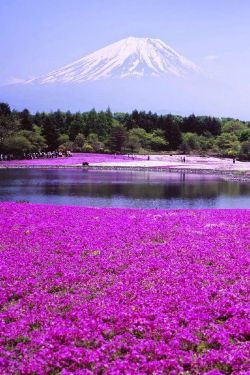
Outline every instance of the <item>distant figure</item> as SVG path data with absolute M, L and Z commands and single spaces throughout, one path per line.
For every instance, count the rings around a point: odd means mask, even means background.
M 185 155 L 183 158 L 183 162 L 185 163 L 186 159 L 185 160 Z
M 149 154 L 147 160 L 150 160 L 150 157 Z
M 234 156 L 233 161 L 234 164 L 236 160 Z

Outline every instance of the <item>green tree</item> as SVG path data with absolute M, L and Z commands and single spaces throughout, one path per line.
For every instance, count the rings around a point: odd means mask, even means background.
M 41 135 L 40 130 L 39 128 L 35 128 L 34 126 L 35 131 L 22 130 L 17 133 L 18 136 L 22 136 L 26 138 L 30 143 L 31 145 L 31 150 L 29 151 L 35 152 L 39 152 L 46 148 L 47 145 L 46 144 L 45 138 Z
M 65 143 L 69 141 L 69 137 L 68 134 L 60 134 L 58 138 L 58 142 L 60 145 Z
M 128 137 L 126 145 L 126 147 L 130 152 L 135 153 L 139 152 L 141 145 L 140 140 L 138 136 L 134 134 L 129 134 Z
M 19 124 L 17 119 L 14 114 L 11 113 L 10 108 L 6 103 L 0 103 L 0 152 L 3 152 L 3 144 L 5 139 L 9 137 L 13 134 L 18 131 Z
M 222 127 L 222 133 L 228 133 L 236 135 L 239 140 L 241 138 L 241 134 L 247 130 L 247 126 L 242 122 L 238 120 L 232 120 L 225 122 Z
M 202 123 L 199 118 L 200 117 L 197 117 L 193 114 L 189 116 L 184 118 L 182 124 L 181 130 L 185 133 L 187 132 L 189 133 L 193 133 L 202 134 L 203 129 L 202 128 Z
M 50 118 L 51 117 L 47 116 L 44 121 L 42 131 L 42 135 L 45 137 L 49 152 L 57 149 L 59 145 L 59 134 L 54 123 L 53 122 Z
M 166 149 L 168 145 L 167 141 L 164 138 L 164 137 L 157 135 L 152 135 L 150 143 L 151 146 L 154 151 L 162 151 Z
M 242 142 L 250 140 L 250 128 L 246 128 L 248 129 L 243 130 L 240 135 L 240 142 Z
M 32 131 L 33 128 L 32 123 L 32 118 L 28 109 L 24 109 L 20 114 L 20 120 L 21 126 L 23 130 Z
M 77 151 L 81 151 L 84 145 L 85 141 L 85 136 L 83 134 L 79 133 L 78 133 L 74 141 L 74 147 Z
M 197 150 L 196 151 L 200 150 L 200 140 L 199 136 L 195 133 L 189 133 L 189 132 L 183 134 L 183 139 L 182 143 L 180 147 L 183 152 L 188 153 L 193 150 Z
M 113 152 L 121 152 L 125 145 L 127 138 L 127 134 L 126 130 L 122 125 L 118 124 L 116 124 L 116 125 L 112 127 L 110 135 L 110 143 L 109 141 L 110 146 L 110 150 Z
M 241 143 L 239 155 L 240 160 L 249 161 L 250 161 L 250 141 L 245 141 Z
M 199 138 L 198 142 L 201 150 L 204 151 L 208 151 L 213 149 L 214 143 L 214 137 L 210 136 L 212 135 L 207 133 L 207 135 L 206 136 L 200 135 Z
M 6 153 L 12 153 L 16 156 L 19 157 L 23 156 L 24 153 L 27 153 L 32 151 L 32 145 L 30 141 L 23 135 L 19 134 L 15 134 L 15 135 L 5 139 L 3 143 L 3 148 Z
M 3 103 L 0 103 L 0 116 L 10 116 L 11 114 L 11 110 L 9 104 L 5 103 L 1 102 Z
M 200 117 L 200 121 L 202 122 L 202 133 L 204 136 L 208 132 L 214 136 L 217 136 L 221 134 L 221 131 L 222 123 L 220 119 L 214 117 L 204 116 L 205 117 Z
M 72 120 L 69 125 L 68 132 L 69 138 L 71 141 L 75 141 L 74 140 L 79 133 L 83 132 L 86 125 L 83 119 L 79 118 Z
M 178 149 L 178 148 L 182 142 L 182 135 L 181 133 L 179 124 L 180 120 L 174 116 L 170 115 L 166 115 L 168 116 L 162 118 L 161 120 L 163 124 L 163 128 L 165 132 L 165 138 L 170 150 L 174 150 Z
M 98 135 L 95 133 L 90 133 L 88 137 L 87 138 L 87 143 L 92 146 L 93 151 L 98 152 L 100 152 L 104 147 L 103 143 L 100 141 Z
M 57 111 L 50 114 L 50 117 L 54 124 L 57 130 L 62 134 L 67 133 L 68 131 L 68 130 L 66 122 L 66 114 L 63 112 L 59 110 L 57 110 Z
M 229 156 L 234 157 L 239 153 L 240 147 L 240 141 L 239 143 L 238 138 L 235 134 L 229 133 L 222 133 L 221 135 L 217 137 L 215 143 L 218 147 L 219 151 L 222 156 Z
M 138 138 L 140 144 L 144 149 L 148 149 L 150 146 L 151 138 L 151 134 L 146 132 L 143 128 L 133 128 L 135 129 L 131 129 L 128 134 L 129 134 L 129 137 L 131 137 L 133 136 Z

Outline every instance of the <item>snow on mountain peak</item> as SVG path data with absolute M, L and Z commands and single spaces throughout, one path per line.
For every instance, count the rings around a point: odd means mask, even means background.
M 198 73 L 200 68 L 159 39 L 131 37 L 128 37 L 98 50 L 70 64 L 41 77 L 27 81 L 25 83 L 36 83 L 40 84 L 59 83 L 78 83 L 88 81 L 92 81 L 109 78 L 141 77 L 146 76 L 152 76 L 159 77 L 167 75 L 173 75 L 181 78 L 189 73 Z

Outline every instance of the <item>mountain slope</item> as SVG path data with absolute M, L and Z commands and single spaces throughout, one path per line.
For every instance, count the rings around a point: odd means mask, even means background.
M 151 76 L 159 77 L 169 75 L 180 77 L 186 76 L 189 73 L 197 73 L 201 70 L 196 65 L 178 53 L 159 39 L 129 37 L 107 46 L 76 61 L 68 65 L 41 77 L 27 81 L 26 83 L 48 84 L 55 83 L 79 83 L 87 81 L 93 81 L 110 78 L 140 77 Z

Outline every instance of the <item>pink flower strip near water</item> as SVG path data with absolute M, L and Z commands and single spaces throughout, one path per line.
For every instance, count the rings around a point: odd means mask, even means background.
M 0 203 L 0 374 L 7 374 L 181 374 L 250 374 L 250 345 L 249 288 L 250 262 L 249 255 L 249 232 L 250 210 L 191 210 L 169 211 L 67 207 L 10 203 Z
M 80 165 L 84 162 L 91 163 L 91 164 L 95 163 L 112 162 L 130 162 L 134 160 L 139 160 L 143 159 L 143 157 L 134 156 L 133 160 L 132 156 L 128 157 L 128 155 L 103 154 L 89 153 L 73 153 L 71 157 L 62 157 L 54 158 L 18 160 L 4 161 L 0 161 L 0 166 L 6 166 L 4 167 L 13 166 L 56 166 L 61 166 Z

